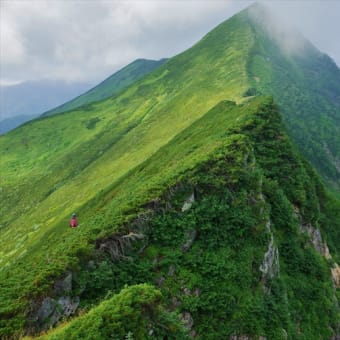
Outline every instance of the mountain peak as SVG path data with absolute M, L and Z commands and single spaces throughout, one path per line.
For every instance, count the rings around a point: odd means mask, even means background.
M 284 18 L 279 15 L 268 6 L 261 3 L 255 3 L 247 8 L 239 14 L 246 14 L 250 21 L 250 23 L 255 31 L 260 35 L 267 35 L 280 49 L 286 56 L 294 56 L 302 57 L 309 53 L 320 53 L 313 44 L 300 33 L 299 30 L 290 23 L 286 22 Z

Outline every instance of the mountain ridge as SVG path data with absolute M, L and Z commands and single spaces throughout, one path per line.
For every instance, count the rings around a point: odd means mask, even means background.
M 301 157 L 286 134 L 274 99 L 258 95 L 271 84 L 272 78 L 261 88 L 254 88 L 249 81 L 249 48 L 255 41 L 247 10 L 220 25 L 190 49 L 172 58 L 113 98 L 92 104 L 88 110 L 80 109 L 41 118 L 1 137 L 1 192 L 3 199 L 1 229 L 1 294 L 4 298 L 0 305 L 1 322 L 0 333 L 3 337 L 28 331 L 34 334 L 53 325 L 48 320 L 61 320 L 55 308 L 60 298 L 78 297 L 83 311 L 88 311 L 108 294 L 118 294 L 127 283 L 134 292 L 134 285 L 147 282 L 162 291 L 167 309 L 175 312 L 173 324 L 176 329 L 181 325 L 180 317 L 194 321 L 189 331 L 202 336 L 230 338 L 238 336 L 297 336 L 302 332 L 307 337 L 327 338 L 337 334 L 339 321 L 336 301 L 338 294 L 330 276 L 339 257 L 339 203 L 327 193 L 315 172 Z M 59 339 L 101 336 L 100 327 L 94 327 L 91 334 L 82 333 L 81 329 L 88 322 L 86 317 L 55 336 Z M 332 256 L 332 261 L 317 250 L 306 230 L 319 235 Z M 53 287 L 71 274 L 71 292 L 57 292 Z M 77 230 L 67 228 L 67 218 L 75 210 L 81 222 Z M 118 244 L 137 237 L 130 248 L 115 250 Z M 100 318 L 104 317 L 108 303 L 92 312 Z M 150 332 L 146 324 L 124 333 Z M 50 306 L 51 313 L 44 312 L 44 305 Z M 308 306 L 308 313 L 303 311 L 303 305 Z M 153 292 L 145 287 L 145 294 Z M 52 332 L 47 338 L 55 338 Z
M 159 60 L 138 59 L 127 65 L 99 83 L 99 84 L 73 99 L 55 108 L 43 113 L 43 116 L 46 116 L 76 109 L 81 106 L 82 106 L 106 99 L 106 98 L 114 96 L 134 82 L 146 75 L 153 70 L 164 63 L 168 59 L 164 58 Z

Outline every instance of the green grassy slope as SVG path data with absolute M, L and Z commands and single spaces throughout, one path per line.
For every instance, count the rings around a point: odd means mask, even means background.
M 144 59 L 137 59 L 117 72 L 112 75 L 96 86 L 85 93 L 66 103 L 46 112 L 42 115 L 49 115 L 69 111 L 107 98 L 115 96 L 126 88 L 152 71 L 167 61 L 163 59 L 157 61 Z
M 146 223 L 130 225 L 129 230 L 147 235 L 147 240 L 126 253 L 131 261 L 112 261 L 109 256 L 95 256 L 97 264 L 94 270 L 86 270 L 86 260 L 75 284 L 74 291 L 86 284 L 81 294 L 84 308 L 108 294 L 119 293 L 125 284 L 133 285 L 143 282 L 156 283 L 163 279 L 160 289 L 165 297 L 165 307 L 178 313 L 189 312 L 193 317 L 196 336 L 203 339 L 227 338 L 232 335 L 265 336 L 272 339 L 281 339 L 286 332 L 292 338 L 300 337 L 317 339 L 330 338 L 339 322 L 339 313 L 334 297 L 334 290 L 330 277 L 331 263 L 322 258 L 299 230 L 299 224 L 309 223 L 320 227 L 327 242 L 334 240 L 330 252 L 338 259 L 340 234 L 328 234 L 328 227 L 339 231 L 339 215 L 332 218 L 325 204 L 330 200 L 323 197 L 322 186 L 308 164 L 303 161 L 291 145 L 282 125 L 278 112 L 270 99 L 259 99 L 238 107 L 228 102 L 222 102 L 174 139 L 150 159 L 137 168 L 107 191 L 100 200 L 90 204 L 99 213 L 92 217 L 95 238 L 112 232 L 112 227 L 99 231 L 98 226 L 114 221 L 118 226 L 123 217 L 121 204 L 130 201 L 126 208 L 133 214 L 133 208 L 147 201 L 158 202 L 158 207 Z M 75 339 L 97 337 L 107 331 L 100 320 L 119 323 L 122 315 L 107 318 L 107 310 L 121 308 L 114 301 L 120 297 L 120 293 L 82 317 L 43 337 L 45 339 Z M 272 236 L 279 253 L 280 274 L 270 278 L 261 277 L 260 266 Z M 142 324 L 137 329 L 132 322 L 115 325 L 120 339 L 132 332 L 136 339 L 149 338 L 139 334 L 149 329 Z M 194 191 L 196 200 L 191 210 L 182 213 L 183 201 Z M 192 246 L 186 251 L 182 251 L 191 230 L 196 230 L 197 236 Z M 134 320 L 140 317 L 140 308 L 136 306 L 128 315 Z M 59 243 L 59 233 L 50 236 L 50 242 Z M 301 221 L 295 217 L 294 207 L 299 207 Z M 157 325 L 167 330 L 166 320 Z M 166 168 L 167 172 L 159 173 L 160 166 Z M 87 231 L 78 229 L 78 237 Z M 134 196 L 128 195 L 133 190 Z
M 50 285 L 51 276 L 58 276 L 70 266 L 74 266 L 78 261 L 76 255 L 80 252 L 87 252 L 93 247 L 88 243 L 90 239 L 95 239 L 113 231 L 112 224 L 115 220 L 116 229 L 123 221 L 131 209 L 135 208 L 160 194 L 156 189 L 160 186 L 160 190 L 168 185 L 163 182 L 190 165 L 194 161 L 189 153 L 187 163 L 183 162 L 181 154 L 186 155 L 190 146 L 194 141 L 186 138 L 186 147 L 181 147 L 166 153 L 164 162 L 158 162 L 153 170 L 146 173 L 148 178 L 144 180 L 139 176 L 135 176 L 134 180 L 130 180 L 121 184 L 118 176 L 116 180 L 120 189 L 108 188 L 109 192 L 116 192 L 114 202 L 117 206 L 109 209 L 110 213 L 100 213 L 99 207 L 107 202 L 112 202 L 112 197 L 106 198 L 106 193 L 99 190 L 94 191 L 95 198 L 82 208 L 78 207 L 77 211 L 81 217 L 81 228 L 74 233 L 66 227 L 68 218 L 63 209 L 74 203 L 65 196 L 66 204 L 60 207 L 48 201 L 53 198 L 53 194 L 44 199 L 38 206 L 43 207 L 30 214 L 25 214 L 15 225 L 16 234 L 14 240 L 11 226 L 3 230 L 1 239 L 3 253 L 2 260 L 3 264 L 2 279 L 11 273 L 11 280 L 2 280 L 4 285 L 3 301 L 6 310 L 19 306 L 8 305 L 6 297 L 10 299 L 20 291 L 20 295 L 40 293 Z M 212 128 L 201 132 L 209 139 L 219 138 L 218 127 L 223 128 L 221 121 L 216 119 L 209 122 Z M 37 218 L 47 218 L 53 214 L 57 219 L 43 223 L 35 222 Z M 232 123 L 239 115 L 239 109 L 231 113 Z M 207 152 L 216 145 L 209 142 L 203 151 Z M 199 136 L 196 143 L 202 144 L 204 140 Z M 114 185 L 115 181 L 111 177 L 110 185 Z M 49 203 L 49 210 L 45 211 L 44 207 Z M 159 172 L 164 167 L 168 172 Z M 169 163 L 173 166 L 165 166 L 165 162 Z M 155 191 L 148 194 L 147 189 Z M 96 207 L 96 200 L 101 205 Z M 216 130 L 211 137 L 210 132 Z M 226 103 L 227 107 L 234 105 Z M 221 119 L 225 119 L 222 114 Z
M 174 58 L 112 100 L 95 103 L 83 110 L 42 118 L 26 125 L 1 138 L 1 184 L 3 197 L 1 228 L 1 258 L 3 290 L 2 313 L 7 317 L 17 315 L 11 322 L 6 321 L 6 329 L 20 329 L 27 306 L 25 301 L 47 289 L 53 277 L 60 275 L 67 267 L 74 265 L 75 254 L 88 247 L 88 233 L 81 237 L 75 233 L 64 238 L 58 237 L 60 241 L 66 239 L 71 241 L 71 246 L 55 247 L 54 241 L 49 240 L 49 235 L 58 235 L 61 230 L 70 233 L 66 227 L 69 214 L 94 200 L 104 191 L 138 165 L 144 162 L 158 150 L 224 98 L 239 100 L 246 87 L 244 73 L 246 61 L 245 48 L 242 42 L 250 38 L 248 27 L 242 28 L 242 22 L 232 20 L 227 23 L 229 34 L 221 27 L 186 52 Z M 129 200 L 121 203 L 120 210 L 132 209 Z M 90 223 L 85 215 L 81 220 L 81 226 Z M 203 63 L 207 59 L 217 60 L 212 64 Z M 16 305 L 9 302 L 19 298 L 21 302 Z M 125 192 L 131 196 L 136 191 L 133 189 Z M 112 233 L 111 222 L 105 227 Z M 99 231 L 106 226 L 101 223 L 97 227 Z M 47 249 L 53 253 L 41 256 Z M 91 209 L 90 216 L 96 216 L 96 212 Z M 73 255 L 69 257 L 68 247 Z M 10 274 L 11 280 L 5 279 Z
M 45 229 L 54 224 L 54 220 L 63 218 L 93 197 L 102 189 L 148 158 L 177 134 L 192 123 L 220 101 L 226 98 L 240 100 L 240 95 L 246 88 L 244 73 L 246 58 L 241 41 L 249 39 L 249 29 L 237 20 L 226 23 L 230 28 L 230 35 L 225 35 L 223 27 L 218 28 L 212 36 L 205 39 L 191 49 L 174 58 L 151 74 L 131 87 L 115 99 L 92 104 L 88 111 L 74 111 L 66 114 L 43 118 L 35 121 L 1 138 L 1 151 L 2 194 L 4 199 L 2 224 L 4 232 L 3 243 L 4 251 L 8 242 L 6 235 L 11 239 L 11 228 L 6 226 L 10 223 L 19 225 L 18 235 L 25 237 L 27 230 L 36 224 L 43 225 Z M 227 63 L 222 68 L 215 64 L 204 64 L 203 60 L 221 55 L 225 56 L 218 63 Z M 212 81 L 206 81 L 212 76 Z M 224 40 L 223 44 L 216 43 Z
M 0 138 L 1 194 L 3 203 L 1 207 L 0 272 L 0 295 L 1 335 L 18 334 L 27 326 L 27 315 L 35 308 L 31 301 L 39 301 L 50 293 L 53 282 L 68 270 L 85 274 L 84 281 L 91 285 L 97 279 L 87 277 L 83 265 L 96 255 L 96 241 L 117 232 L 126 233 L 126 224 L 140 212 L 145 210 L 145 204 L 157 201 L 165 192 L 183 179 L 193 184 L 197 181 L 203 185 L 206 176 L 219 193 L 210 198 L 230 205 L 222 200 L 224 184 L 237 199 L 230 204 L 232 216 L 222 214 L 220 219 L 228 218 L 234 226 L 230 231 L 234 238 L 225 240 L 228 244 L 244 236 L 249 229 L 238 232 L 236 227 L 243 223 L 248 228 L 254 222 L 258 226 L 255 243 L 246 244 L 245 258 L 239 258 L 229 249 L 219 248 L 225 265 L 230 255 L 234 263 L 241 263 L 249 269 L 243 290 L 250 287 L 253 258 L 257 266 L 263 256 L 268 239 L 260 212 L 262 203 L 251 209 L 251 194 L 263 194 L 258 187 L 260 172 L 267 176 L 268 196 L 272 190 L 280 199 L 278 215 L 291 204 L 299 206 L 305 220 L 321 224 L 335 260 L 339 254 L 336 210 L 337 203 L 328 198 L 313 172 L 298 159 L 288 166 L 297 157 L 288 145 L 287 165 L 276 157 L 279 147 L 263 146 L 264 150 L 273 152 L 271 160 L 267 160 L 260 147 L 254 154 L 254 148 L 268 137 L 276 136 L 280 145 L 282 126 L 262 136 L 263 122 L 270 126 L 273 121 L 266 117 L 256 120 L 258 112 L 275 112 L 270 99 L 258 98 L 250 101 L 244 95 L 251 85 L 248 73 L 252 47 L 256 41 L 253 28 L 245 11 L 217 27 L 189 50 L 171 59 L 115 97 L 60 114 L 39 118 Z M 320 295 L 311 309 L 311 319 L 303 322 L 307 333 L 330 334 L 325 327 L 336 322 L 331 301 L 332 292 L 328 264 L 308 246 L 308 258 L 301 254 L 301 264 L 309 260 L 316 264 L 315 277 L 321 276 L 323 299 Z M 111 264 L 103 277 L 115 271 L 116 283 L 101 287 L 87 290 L 81 298 L 85 309 L 99 301 L 109 291 L 119 292 L 124 285 L 145 282 L 153 283 L 158 274 L 149 269 L 153 259 L 137 265 Z M 221 224 L 212 217 L 216 212 L 207 206 L 208 199 L 197 213 L 198 219 L 190 214 L 185 223 L 201 223 L 200 218 L 208 213 L 207 224 L 214 227 L 210 232 L 215 234 Z M 242 312 L 238 317 L 230 312 L 225 318 L 235 316 L 234 322 L 227 331 L 263 334 L 275 331 L 263 325 L 248 330 L 244 322 L 238 331 L 235 327 L 242 319 Z M 207 306 L 188 307 L 198 320 L 216 301 L 216 297 L 208 296 L 202 300 Z M 284 293 L 297 294 L 303 288 L 292 279 L 294 273 L 287 270 Z M 285 314 L 291 334 L 297 333 L 295 318 L 289 319 L 289 312 L 297 316 L 300 312 L 293 299 L 291 309 Z M 303 243 L 298 235 L 296 222 L 290 220 L 285 224 L 299 241 L 296 248 L 289 250 L 295 254 Z M 79 214 L 80 228 L 73 230 L 67 227 L 68 219 L 73 210 Z M 168 255 L 172 246 L 171 234 L 165 233 L 164 250 Z M 180 219 L 169 216 L 169 224 L 160 226 L 170 232 Z M 255 297 L 261 299 L 258 272 L 255 268 Z M 284 243 L 284 226 L 277 216 L 278 237 Z M 253 301 L 251 289 L 244 298 L 248 301 L 242 308 L 249 308 Z M 248 155 L 259 158 L 259 165 L 247 165 Z M 325 305 L 329 311 L 328 319 L 322 318 L 318 310 Z M 208 255 L 214 257 L 214 248 L 219 239 L 213 239 Z M 260 126 L 256 141 L 248 130 Z M 309 269 L 298 270 L 304 280 L 309 274 Z M 200 332 L 204 332 L 209 320 L 202 319 Z M 153 248 L 157 246 L 159 235 L 151 236 Z M 228 293 L 238 302 L 240 292 L 236 288 L 235 294 Z M 220 278 L 212 292 L 217 292 L 224 278 Z M 180 279 L 190 279 L 191 275 L 184 270 Z M 240 273 L 236 272 L 230 283 L 238 282 Z M 167 302 L 177 290 L 171 287 Z M 219 321 L 220 306 L 213 313 Z M 181 265 L 185 268 L 185 261 L 191 261 L 185 256 Z M 202 188 L 202 195 L 211 193 Z M 270 203 L 275 208 L 275 196 Z M 301 299 L 297 306 L 308 301 Z M 319 316 L 321 321 L 312 325 Z M 219 163 L 214 174 L 215 162 Z M 209 162 L 213 162 L 211 174 Z M 137 269 L 132 274 L 129 268 Z

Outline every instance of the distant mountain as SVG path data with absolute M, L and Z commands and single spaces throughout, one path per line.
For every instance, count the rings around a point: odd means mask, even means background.
M 157 61 L 144 59 L 138 59 L 133 62 L 112 75 L 98 85 L 76 98 L 45 113 L 44 115 L 50 115 L 67 111 L 101 100 L 105 99 L 109 97 L 113 97 L 133 83 L 163 64 L 168 59 L 162 59 Z
M 31 115 L 33 116 L 26 115 L 22 115 L 24 116 L 18 116 L 7 118 L 4 119 L 0 121 L 0 135 L 5 133 L 28 121 L 33 119 L 37 117 L 37 115 Z
M 46 110 L 56 105 L 76 96 L 80 93 L 89 88 L 90 84 L 70 84 L 59 81 L 54 82 L 50 81 L 43 81 L 39 82 L 28 82 L 18 85 L 0 87 L 1 95 L 1 107 L 0 134 L 7 132 L 24 123 L 38 116 Z M 113 97 L 133 83 L 152 71 L 156 68 L 164 63 L 167 59 L 162 59 L 157 61 L 142 59 L 138 59 L 112 75 L 96 86 L 77 97 L 43 114 L 45 116 L 67 111 L 105 99 L 109 97 Z
M 77 82 L 75 83 L 70 83 L 59 80 L 42 80 L 40 81 L 30 81 L 15 85 L 7 86 L 0 86 L 0 120 L 1 120 L 18 116 L 26 116 L 39 115 L 47 110 L 75 97 L 76 96 L 90 88 L 94 84 Z
M 299 35 L 279 31 L 262 5 L 254 5 L 219 25 L 188 50 L 170 59 L 112 97 L 81 106 L 68 112 L 40 117 L 0 137 L 0 185 L 1 201 L 0 228 L 0 337 L 6 339 L 39 334 L 42 339 L 217 339 L 338 339 L 340 335 L 340 202 L 326 189 L 324 182 L 338 193 L 336 163 L 339 137 L 337 121 L 339 117 L 339 74 L 333 62 Z M 80 225 L 69 229 L 69 217 L 76 211 Z

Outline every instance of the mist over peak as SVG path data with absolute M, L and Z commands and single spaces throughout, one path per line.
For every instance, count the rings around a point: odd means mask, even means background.
M 295 56 L 302 57 L 311 52 L 317 52 L 321 54 L 312 43 L 301 34 L 299 30 L 281 15 L 278 14 L 269 7 L 261 3 L 256 3 L 246 9 L 246 12 L 253 24 L 254 24 L 265 32 L 276 44 L 286 56 Z

